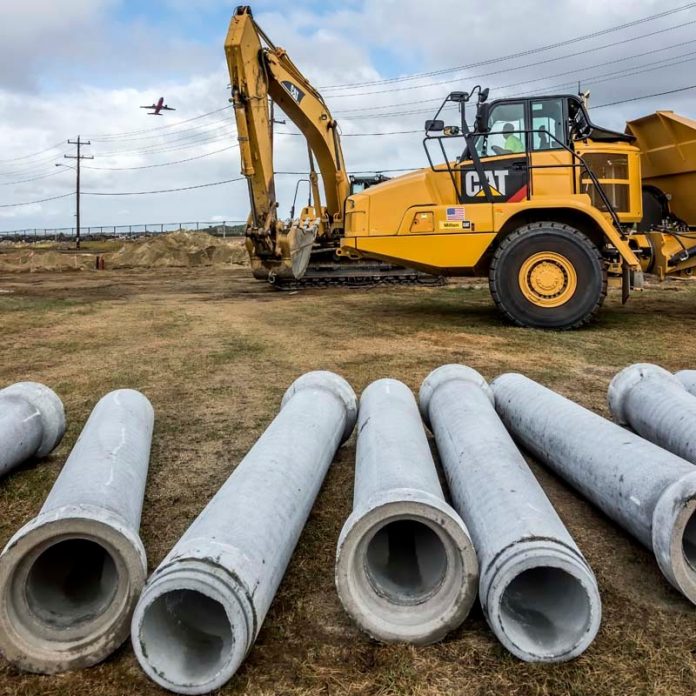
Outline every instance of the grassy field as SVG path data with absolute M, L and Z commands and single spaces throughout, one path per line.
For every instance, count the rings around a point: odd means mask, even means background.
M 248 278 L 248 270 L 202 269 L 0 276 L 0 386 L 25 378 L 45 382 L 63 396 L 70 424 L 62 445 L 51 458 L 0 479 L 0 545 L 37 513 L 95 402 L 108 391 L 122 386 L 140 389 L 153 401 L 157 418 L 141 532 L 153 570 L 223 482 L 276 413 L 282 393 L 297 376 L 310 369 L 331 369 L 345 376 L 358 392 L 375 379 L 391 375 L 415 389 L 432 369 L 447 362 L 464 362 L 491 378 L 505 371 L 521 371 L 606 416 L 605 393 L 612 374 L 633 361 L 655 361 L 672 370 L 696 366 L 696 282 L 669 283 L 638 294 L 624 307 L 611 295 L 597 325 L 579 332 L 551 333 L 518 329 L 501 324 L 484 286 L 309 291 L 296 294 L 281 294 Z M 532 462 L 533 469 L 597 575 L 604 604 L 604 623 L 596 641 L 579 660 L 558 666 L 528 665 L 513 659 L 496 641 L 477 606 L 463 626 L 440 644 L 425 648 L 379 645 L 359 633 L 342 610 L 333 586 L 334 545 L 351 505 L 355 442 L 353 437 L 338 453 L 252 653 L 223 694 L 543 694 L 604 695 L 693 694 L 696 689 L 696 610 L 666 583 L 651 554 L 552 475 Z M 103 664 L 86 671 L 54 677 L 27 676 L 0 662 L 0 696 L 162 694 L 141 672 L 127 644 Z

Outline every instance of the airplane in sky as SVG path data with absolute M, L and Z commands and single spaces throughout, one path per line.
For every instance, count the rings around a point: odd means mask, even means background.
M 160 97 L 156 104 L 154 103 L 149 106 L 142 106 L 139 108 L 146 109 L 150 109 L 155 110 L 147 115 L 157 115 L 159 116 L 164 115 L 160 112 L 164 110 L 171 111 L 177 110 L 164 104 L 164 97 Z

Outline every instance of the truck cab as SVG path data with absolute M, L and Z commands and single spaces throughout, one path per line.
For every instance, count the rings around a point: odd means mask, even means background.
M 473 127 L 468 124 L 465 110 L 475 93 L 455 92 L 449 95 L 433 118 L 426 122 L 424 144 L 430 167 L 394 179 L 347 198 L 342 252 L 354 256 L 364 255 L 406 265 L 434 274 L 489 276 L 494 297 L 520 295 L 524 298 L 504 312 L 519 324 L 565 328 L 585 322 L 604 298 L 609 267 L 620 277 L 641 272 L 640 261 L 631 248 L 627 234 L 642 217 L 640 154 L 631 136 L 594 125 L 582 100 L 572 94 L 503 99 L 487 103 L 487 90 L 479 90 Z M 534 226 L 544 226 L 547 249 L 530 252 L 528 265 L 520 250 L 520 263 L 500 271 L 499 257 L 514 240 L 521 249 L 531 242 Z M 582 253 L 592 257 L 592 281 L 572 261 L 575 241 L 585 248 Z M 583 303 L 570 301 L 589 285 L 593 287 L 593 300 Z M 493 277 L 504 275 L 508 286 L 512 276 L 520 283 L 495 291 Z M 560 245 L 565 255 L 552 250 Z

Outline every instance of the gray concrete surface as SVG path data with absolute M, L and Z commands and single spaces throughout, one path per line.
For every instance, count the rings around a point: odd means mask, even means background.
M 690 463 L 549 389 L 519 374 L 504 374 L 492 383 L 497 409 L 503 421 L 518 442 L 646 546 L 653 551 L 661 570 L 670 583 L 692 602 L 696 602 L 696 468 Z
M 37 517 L 20 529 L 8 543 L 0 557 L 0 649 L 7 659 L 21 669 L 42 673 L 53 673 L 90 666 L 102 660 L 122 644 L 128 635 L 131 615 L 146 578 L 146 556 L 138 532 L 149 461 L 154 415 L 151 404 L 141 393 L 130 390 L 119 390 L 106 395 L 97 404 Z
M 203 694 L 223 686 L 233 675 L 251 649 L 284 574 L 329 467 L 340 444 L 351 435 L 356 419 L 358 402 L 348 382 L 330 372 L 310 372 L 297 379 L 285 394 L 280 412 L 216 494 L 149 579 L 133 617 L 131 635 L 137 659 L 147 675 L 165 689 L 184 694 Z
M 407 386 L 394 379 L 381 379 L 367 387 L 360 398 L 353 511 L 343 527 L 337 546 L 336 585 L 343 606 L 360 627 L 375 639 L 386 642 L 397 641 L 426 644 L 440 640 L 466 618 L 477 594 L 478 568 L 476 554 L 464 523 L 454 509 L 446 503 L 415 398 Z
M 46 456 L 56 448 L 63 438 L 66 427 L 64 408 L 61 399 L 49 388 L 36 382 L 20 382 L 0 390 L 0 477 L 33 457 L 41 458 Z
M 420 392 L 421 412 L 433 431 L 454 504 L 470 531 L 480 562 L 480 600 L 486 618 L 496 636 L 507 649 L 523 661 L 556 662 L 570 660 L 581 654 L 594 640 L 601 622 L 601 602 L 595 576 L 495 412 L 492 391 L 482 376 L 473 369 L 460 365 L 446 365 L 432 372 L 422 384 Z
M 690 394 L 679 379 L 666 370 L 656 365 L 640 363 L 626 367 L 613 378 L 608 389 L 608 403 L 613 417 L 618 423 L 629 426 L 641 436 L 691 462 L 696 464 L 696 397 Z

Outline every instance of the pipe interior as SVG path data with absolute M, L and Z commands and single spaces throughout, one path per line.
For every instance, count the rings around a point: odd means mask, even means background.
M 682 548 L 684 556 L 689 566 L 694 570 L 696 570 L 696 511 L 690 517 L 684 528 L 682 536 Z
M 25 594 L 28 607 L 37 618 L 45 624 L 57 628 L 68 628 L 97 618 L 107 610 L 116 595 L 119 582 L 117 567 L 111 555 L 99 543 L 84 539 L 69 539 L 55 544 L 43 551 L 33 563 L 27 576 Z
M 542 566 L 523 571 L 510 582 L 502 595 L 500 607 L 500 620 L 505 633 L 521 650 L 534 655 L 561 655 L 576 646 L 591 624 L 591 607 L 589 595 L 579 580 L 562 569 Z
M 399 604 L 415 604 L 425 601 L 437 591 L 443 582 L 447 569 L 447 556 L 445 547 L 439 535 L 427 525 L 415 520 L 406 519 L 391 522 L 380 528 L 370 541 L 365 556 L 365 565 L 367 576 L 376 592 L 390 601 Z
M 170 683 L 192 686 L 205 684 L 221 671 L 230 657 L 234 642 L 233 631 L 224 608 L 220 603 L 197 591 L 183 589 L 164 593 L 145 609 L 139 638 L 144 656 L 153 669 Z

